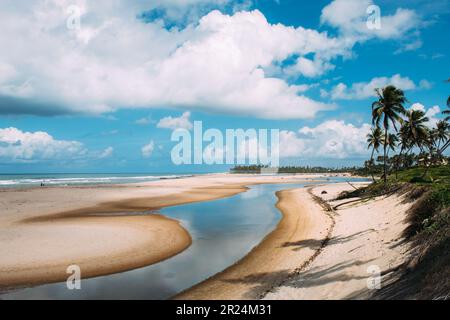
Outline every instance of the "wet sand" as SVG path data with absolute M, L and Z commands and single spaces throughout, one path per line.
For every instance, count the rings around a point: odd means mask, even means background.
M 215 299 L 219 300 L 226 299 L 261 299 L 271 290 L 282 283 L 289 275 L 305 265 L 313 258 L 327 237 L 333 222 L 328 215 L 324 214 L 320 205 L 316 203 L 306 189 L 298 189 L 284 190 L 277 193 L 279 200 L 277 207 L 282 212 L 283 216 L 276 229 L 271 233 L 243 259 L 224 271 L 180 294 L 175 297 L 176 299 L 201 300 Z M 311 244 L 298 252 L 295 248 L 306 242 Z
M 186 249 L 192 243 L 188 233 L 178 222 L 152 213 L 163 207 L 222 198 L 246 191 L 246 185 L 265 183 L 298 183 L 318 178 L 318 175 L 288 176 L 257 176 L 216 174 L 181 179 L 165 180 L 129 185 L 73 187 L 53 187 L 0 191 L 0 289 L 41 284 L 66 280 L 68 276 L 66 270 L 69 265 L 76 264 L 80 266 L 84 278 L 130 270 L 152 264 L 170 257 Z
M 303 188 L 278 192 L 279 201 L 277 205 L 283 214 L 283 218 L 276 229 L 264 239 L 262 243 L 240 261 L 224 271 L 176 296 L 175 299 L 198 299 L 202 300 L 219 299 L 233 300 L 238 299 L 291 299 L 295 300 L 308 299 L 368 299 L 374 291 L 370 289 L 377 271 L 380 275 L 380 285 L 387 283 L 392 272 L 405 261 L 408 245 L 402 242 L 402 233 L 407 225 L 405 221 L 406 212 L 411 204 L 403 204 L 401 197 L 393 196 L 387 198 L 381 197 L 368 201 L 358 202 L 340 207 L 336 211 L 329 208 L 349 200 L 332 201 L 341 191 L 353 189 L 346 183 L 316 186 L 309 189 Z

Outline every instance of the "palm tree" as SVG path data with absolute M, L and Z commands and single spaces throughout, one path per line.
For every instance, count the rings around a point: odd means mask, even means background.
M 387 152 L 386 156 L 388 161 L 389 161 L 389 153 L 392 149 L 393 152 L 397 146 L 397 144 L 399 140 L 396 134 L 389 134 L 387 137 L 387 141 L 383 139 L 383 145 L 386 144 L 387 146 Z
M 378 153 L 378 150 L 382 143 L 382 135 L 383 137 L 382 130 L 378 127 L 374 127 L 376 128 L 372 128 L 371 133 L 367 134 L 367 138 L 368 148 L 372 148 L 371 158 L 370 159 L 369 166 L 372 166 L 374 162 L 373 157 L 376 150 Z M 372 171 L 371 170 L 371 175 L 374 182 L 375 182 L 375 179 Z
M 441 120 L 436 123 L 436 125 L 435 132 L 437 144 L 437 148 L 439 149 L 441 145 L 441 143 L 445 143 L 450 137 L 450 125 L 447 121 Z
M 412 138 L 408 127 L 403 123 L 399 131 L 398 136 L 401 147 L 399 155 L 399 159 L 400 161 L 398 164 L 402 163 L 403 153 L 406 149 L 405 156 L 406 156 L 412 148 L 413 146 Z M 398 165 L 396 169 L 397 171 L 398 169 Z
M 387 148 L 388 150 L 387 154 L 389 157 L 389 152 L 390 150 L 395 151 L 395 149 L 399 140 L 396 134 L 389 134 L 387 138 Z M 383 143 L 385 142 L 384 140 Z
M 417 145 L 422 151 L 424 141 L 426 141 L 428 137 L 428 128 L 426 124 L 429 120 L 429 118 L 425 116 L 424 112 L 420 110 L 408 110 L 406 113 L 406 119 L 403 125 L 408 129 L 406 129 L 412 141 L 413 145 Z
M 438 134 L 439 142 L 438 152 L 441 156 L 446 149 L 447 149 L 450 144 L 450 125 L 447 120 L 442 120 L 437 123 L 437 127 L 436 130 L 438 131 L 437 136 Z M 441 142 L 443 143 L 442 147 L 440 147 Z
M 384 130 L 384 141 L 388 141 L 389 129 L 391 122 L 397 132 L 396 122 L 402 123 L 401 115 L 405 115 L 406 111 L 403 105 L 407 102 L 403 91 L 391 85 L 390 85 L 382 89 L 375 89 L 379 101 L 375 101 L 372 105 L 372 122 L 378 126 L 382 123 Z M 384 183 L 387 183 L 387 144 L 384 144 Z

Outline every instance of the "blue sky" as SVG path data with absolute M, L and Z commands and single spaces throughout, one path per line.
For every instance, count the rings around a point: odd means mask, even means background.
M 411 107 L 426 110 L 432 124 L 439 119 L 450 90 L 450 84 L 443 82 L 449 78 L 449 61 L 450 1 L 387 1 L 353 0 L 318 1 L 274 0 L 193 0 L 180 4 L 176 1 L 118 1 L 114 6 L 105 1 L 88 2 L 81 1 L 36 2 L 32 7 L 25 1 L 3 1 L 0 5 L 0 47 L 9 49 L 0 51 L 0 173 L 51 172 L 198 172 L 226 170 L 227 166 L 174 166 L 170 158 L 170 152 L 175 143 L 170 141 L 172 130 L 178 127 L 188 127 L 194 121 L 203 121 L 203 127 L 224 130 L 242 128 L 281 129 L 281 163 L 338 166 L 361 164 L 369 155 L 364 143 L 370 122 L 370 109 L 374 88 L 392 83 L 404 89 Z M 381 8 L 381 30 L 367 29 L 367 7 L 374 4 Z

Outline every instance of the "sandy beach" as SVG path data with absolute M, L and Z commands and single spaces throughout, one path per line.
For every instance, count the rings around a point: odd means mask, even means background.
M 129 270 L 152 264 L 170 257 L 189 247 L 191 239 L 187 231 L 176 221 L 150 213 L 164 207 L 226 197 L 248 190 L 245 186 L 262 183 L 275 183 L 311 181 L 317 179 L 318 175 L 290 176 L 257 176 L 217 174 L 179 179 L 170 179 L 144 183 L 110 186 L 63 187 L 52 187 L 25 189 L 5 189 L 0 192 L 0 204 L 1 208 L 0 223 L 0 288 L 5 289 L 67 280 L 66 267 L 75 263 L 82 268 L 82 276 L 86 278 Z
M 400 197 L 394 196 L 346 205 L 337 210 L 328 211 L 322 206 L 318 204 L 317 197 L 333 206 L 351 200 L 339 201 L 332 201 L 340 192 L 353 189 L 347 182 L 300 189 L 287 190 L 279 192 L 279 208 L 283 214 L 283 218 L 276 230 L 266 237 L 263 242 L 241 261 L 219 274 L 177 296 L 176 299 L 306 299 L 310 300 L 331 299 L 368 299 L 373 292 L 367 286 L 373 275 L 372 271 L 375 266 L 382 276 L 381 283 L 389 280 L 390 272 L 404 262 L 408 246 L 402 243 L 401 233 L 406 228 L 405 213 L 410 204 L 403 204 Z
M 275 230 L 271 233 L 243 259 L 223 272 L 178 295 L 176 299 L 190 299 L 194 300 L 211 299 L 223 300 L 232 299 L 260 299 L 270 290 L 274 287 L 281 284 L 290 274 L 310 260 L 320 248 L 322 243 L 326 238 L 332 224 L 330 217 L 322 213 L 322 207 L 312 200 L 306 189 L 295 189 L 278 192 L 279 201 L 277 207 L 283 212 L 283 217 Z M 315 239 L 314 244 L 297 253 L 293 248 L 306 239 Z
M 286 189 L 277 193 L 279 201 L 276 205 L 282 214 L 282 218 L 276 228 L 244 258 L 220 273 L 177 295 L 176 299 L 337 299 L 371 297 L 366 283 L 371 275 L 368 268 L 376 266 L 384 276 L 403 262 L 407 248 L 401 241 L 401 233 L 406 226 L 404 220 L 408 206 L 395 196 L 340 206 L 335 210 L 328 209 L 343 202 L 332 201 L 341 191 L 353 189 L 348 183 L 329 184 L 302 188 L 290 188 L 288 183 L 322 182 L 327 178 L 315 175 L 263 176 L 215 174 L 209 175 L 126 185 L 77 187 L 56 187 L 19 190 L 3 190 L 0 194 L 1 213 L 0 222 L 0 289 L 62 281 L 67 278 L 66 267 L 72 264 L 80 265 L 85 278 L 129 270 L 152 264 L 173 256 L 186 249 L 191 243 L 191 237 L 179 222 L 153 213 L 164 207 L 228 197 L 246 191 L 247 186 L 266 183 L 286 183 Z

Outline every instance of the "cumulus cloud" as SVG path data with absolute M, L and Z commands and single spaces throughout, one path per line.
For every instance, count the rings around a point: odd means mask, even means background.
M 31 5 L 26 1 L 4 0 L 0 6 L 0 47 L 9 49 L 0 51 L 0 102 L 0 114 L 26 114 L 101 113 L 112 112 L 120 108 L 175 108 L 272 119 L 313 118 L 318 111 L 334 109 L 334 104 L 324 103 L 307 97 L 298 86 L 290 84 L 283 76 L 271 76 L 265 71 L 293 56 L 299 57 L 295 63 L 283 71 L 290 76 L 316 77 L 334 68 L 333 59 L 350 56 L 356 41 L 364 41 L 369 37 L 355 37 L 348 31 L 336 37 L 312 29 L 288 27 L 282 24 L 271 24 L 259 10 L 234 12 L 230 16 L 216 10 L 208 13 L 184 28 L 167 28 L 157 21 L 146 20 L 144 12 L 162 7 L 167 12 L 185 10 L 190 6 L 201 5 L 208 9 L 224 5 L 235 5 L 236 1 L 220 0 L 156 1 L 152 2 L 119 0 L 115 1 L 58 0 L 36 1 Z M 403 10 L 387 18 L 379 38 L 391 38 L 412 30 L 404 17 L 412 17 L 412 12 Z M 322 21 L 343 30 L 352 29 L 327 6 L 322 13 Z M 67 29 L 67 8 L 75 4 L 81 13 L 80 28 Z M 239 6 L 248 9 L 244 1 L 238 1 Z M 336 12 L 346 12 L 338 7 Z M 333 1 L 335 7 L 341 1 Z M 359 19 L 357 14 L 352 23 Z
M 330 120 L 322 123 L 315 127 L 303 127 L 296 132 L 292 131 L 284 131 L 280 132 L 280 155 L 284 158 L 301 157 L 328 158 L 326 159 L 335 158 L 340 159 L 354 157 L 363 157 L 367 155 L 366 135 L 370 130 L 370 124 L 364 124 L 359 127 L 343 121 Z
M 260 11 L 240 12 L 230 16 L 214 10 L 183 30 L 168 30 L 156 23 L 144 23 L 135 17 L 138 12 L 145 11 L 142 3 L 122 1 L 59 1 L 39 1 L 34 6 L 17 5 L 12 1 L 2 2 L 0 13 L 0 27 L 3 31 L 0 46 L 9 49 L 1 52 L 2 69 L 9 71 L 0 84 L 0 96 L 16 100 L 14 105 L 2 104 L 2 113 L 62 113 L 66 112 L 97 113 L 110 112 L 122 107 L 174 107 L 232 114 L 249 115 L 264 118 L 306 118 L 314 116 L 318 111 L 330 109 L 335 106 L 316 101 L 300 94 L 296 88 L 282 79 L 267 76 L 263 70 L 275 61 L 281 61 L 294 54 L 321 53 L 322 59 L 330 58 L 342 53 L 347 48 L 340 40 L 314 30 L 270 24 Z M 73 4 L 79 5 L 81 14 L 81 29 L 68 30 L 66 26 L 66 8 Z
M 328 71 L 334 69 L 334 65 L 327 61 L 321 59 L 317 57 L 313 60 L 303 57 L 299 57 L 294 65 L 290 66 L 284 70 L 285 73 L 292 76 L 300 76 L 302 75 L 306 77 L 316 77 L 322 75 Z
M 179 117 L 173 117 L 171 116 L 160 119 L 160 120 L 157 125 L 158 128 L 173 129 L 171 130 L 182 129 L 191 130 L 193 126 L 190 120 L 190 112 L 185 112 Z
M 0 159 L 13 162 L 49 160 L 65 160 L 76 159 L 87 156 L 87 151 L 81 142 L 73 141 L 57 140 L 47 133 L 42 131 L 32 132 L 25 132 L 13 127 L 0 129 Z
M 359 41 L 368 40 L 372 38 L 389 39 L 398 39 L 402 37 L 410 31 L 414 31 L 421 27 L 422 21 L 420 17 L 414 10 L 398 8 L 394 14 L 389 15 L 381 11 L 381 24 L 380 28 L 368 28 L 367 23 L 369 17 L 368 8 L 375 3 L 371 0 L 335 0 L 322 9 L 321 22 L 337 28 L 345 37 Z
M 144 145 L 141 149 L 141 153 L 144 158 L 150 158 L 153 153 L 155 145 L 153 140 L 151 140 L 148 144 Z
M 399 74 L 396 74 L 391 77 L 374 77 L 371 81 L 367 82 L 361 82 L 352 84 L 349 88 L 345 83 L 339 83 L 332 89 L 331 94 L 331 98 L 335 100 L 342 99 L 340 100 L 360 99 L 364 99 L 376 96 L 375 89 L 380 88 L 386 87 L 388 85 L 393 85 L 405 91 L 412 90 L 423 87 L 425 88 L 429 86 L 429 82 L 423 79 L 418 87 L 411 79 L 407 77 L 403 77 Z

